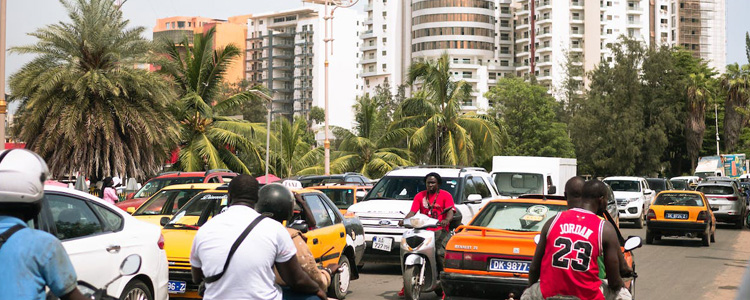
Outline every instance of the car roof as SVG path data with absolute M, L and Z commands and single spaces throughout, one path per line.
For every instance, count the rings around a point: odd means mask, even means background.
M 420 177 L 423 177 L 430 173 L 436 173 L 443 177 L 459 177 L 463 173 L 481 173 L 488 174 L 485 170 L 480 168 L 462 167 L 421 167 L 417 166 L 415 167 L 409 167 L 401 168 L 393 170 L 386 174 L 386 176 Z
M 627 180 L 636 181 L 641 179 L 645 179 L 643 177 L 629 176 L 614 176 L 610 177 L 607 177 L 602 180 Z
M 306 188 L 309 189 L 357 189 L 370 189 L 373 187 L 372 186 L 352 185 L 323 185 L 321 186 L 311 186 Z
M 545 204 L 560 205 L 567 206 L 567 201 L 561 200 L 550 199 L 544 200 L 540 198 L 519 198 L 513 199 L 507 198 L 493 199 L 488 203 L 526 203 Z
M 184 177 L 203 177 L 207 176 L 211 174 L 234 175 L 239 175 L 231 170 L 219 169 L 214 169 L 216 170 L 186 172 L 180 171 L 173 171 L 161 173 L 151 179 L 163 178 Z
M 659 193 L 659 195 L 669 193 L 678 193 L 683 194 L 687 193 L 692 194 L 698 194 L 698 195 L 702 194 L 702 192 L 689 190 L 664 190 Z
M 676 179 L 680 180 L 685 179 L 687 180 L 692 179 L 696 179 L 696 180 L 701 177 L 695 176 L 676 176 L 678 177 L 674 177 L 670 178 L 670 180 L 674 180 Z
M 734 186 L 732 182 L 730 181 L 704 181 L 700 183 L 699 182 L 698 187 L 703 186 L 711 185 L 714 186 L 729 186 L 733 187 Z
M 664 181 L 669 180 L 668 178 L 646 178 L 647 181 Z
M 165 190 L 186 189 L 215 189 L 222 185 L 222 183 L 193 183 L 189 184 L 182 184 L 170 185 L 163 188 L 161 189 Z

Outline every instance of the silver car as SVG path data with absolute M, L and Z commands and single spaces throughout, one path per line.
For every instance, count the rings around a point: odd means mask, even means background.
M 734 183 L 725 181 L 710 181 L 699 184 L 696 190 L 703 193 L 708 200 L 711 208 L 719 208 L 714 213 L 717 222 L 733 223 L 735 228 L 742 229 L 744 217 L 747 212 L 747 204 L 740 192 Z

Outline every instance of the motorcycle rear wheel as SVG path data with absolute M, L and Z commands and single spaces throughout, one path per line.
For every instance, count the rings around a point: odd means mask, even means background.
M 403 275 L 405 299 L 410 300 L 419 300 L 421 293 L 421 285 L 418 284 L 421 270 L 421 265 L 411 265 L 405 267 Z

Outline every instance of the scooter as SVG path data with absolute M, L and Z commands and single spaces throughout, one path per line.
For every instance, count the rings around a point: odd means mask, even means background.
M 423 214 L 416 214 L 415 216 L 404 220 L 404 227 L 411 228 L 403 233 L 400 246 L 400 252 L 405 298 L 411 300 L 417 300 L 423 292 L 427 293 L 439 290 L 438 271 L 436 257 L 435 235 L 433 231 L 425 230 L 429 228 L 437 228 L 438 220 L 429 217 Z
M 142 259 L 140 255 L 136 254 L 131 254 L 124 259 L 120 267 L 120 274 L 115 278 L 101 288 L 97 288 L 90 284 L 84 281 L 78 281 L 78 289 L 87 299 L 98 300 L 117 300 L 118 298 L 107 295 L 107 287 L 124 276 L 129 276 L 138 273 L 141 267 Z M 47 299 L 51 299 L 60 300 L 48 292 Z

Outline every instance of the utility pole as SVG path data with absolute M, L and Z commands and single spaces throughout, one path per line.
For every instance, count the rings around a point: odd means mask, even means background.
M 6 48 L 6 8 L 7 0 L 0 0 L 0 150 L 5 150 L 6 133 L 5 135 L 6 127 L 6 123 L 7 103 L 5 97 L 5 76 Z
M 718 111 L 717 104 L 715 104 L 715 119 L 716 137 L 716 155 L 719 156 L 720 156 L 720 145 L 719 141 L 720 141 L 718 126 Z
M 265 175 L 266 185 L 268 182 L 269 165 L 270 143 L 270 134 L 271 128 L 270 126 L 271 122 L 272 104 L 273 98 L 270 96 L 258 90 L 250 90 L 251 93 L 267 101 L 268 102 L 267 109 L 267 128 L 266 145 L 265 168 Z

